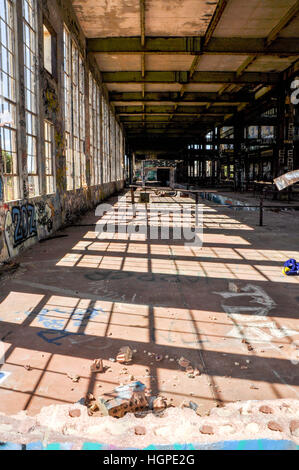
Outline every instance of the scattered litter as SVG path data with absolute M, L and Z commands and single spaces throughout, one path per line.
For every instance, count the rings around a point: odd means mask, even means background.
M 109 358 L 109 361 L 112 362 L 116 362 L 116 359 L 114 358 Z
M 32 369 L 30 365 L 25 365 L 24 367 L 27 371 L 31 371 Z
M 156 354 L 155 357 L 156 361 L 159 362 L 163 360 L 163 356 L 159 354 Z

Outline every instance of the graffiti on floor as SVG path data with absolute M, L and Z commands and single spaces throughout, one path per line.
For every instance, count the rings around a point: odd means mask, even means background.
M 11 373 L 11 372 L 0 371 L 0 384 L 1 384 L 8 378 Z
M 73 336 L 84 335 L 84 333 L 76 333 L 63 330 L 59 332 L 56 330 L 49 330 L 45 331 L 41 330 L 36 334 L 45 341 L 50 344 L 54 344 L 58 346 L 60 346 L 62 343 L 58 341 L 66 337 Z M 54 336 L 54 337 L 51 336 L 55 335 Z
M 174 274 L 169 275 L 165 274 L 153 273 L 144 273 L 126 271 L 106 270 L 96 271 L 90 272 L 84 275 L 85 278 L 92 281 L 97 281 L 127 280 L 128 278 L 135 279 L 142 282 L 158 282 L 176 283 L 178 282 L 195 283 L 202 281 L 203 278 L 198 276 L 189 276 Z
M 59 319 L 51 317 L 51 313 L 58 313 L 62 315 L 66 315 L 68 320 L 69 318 L 73 326 L 86 326 L 89 321 L 95 318 L 100 314 L 107 315 L 103 309 L 99 308 L 91 307 L 86 308 L 88 309 L 77 309 L 72 313 L 60 308 L 45 308 L 40 311 L 36 318 L 38 322 L 42 324 L 46 328 L 54 330 L 63 330 L 65 324 L 66 318 Z M 28 316 L 32 314 L 32 311 L 26 311 L 24 314 Z
M 281 351 L 275 344 L 275 340 L 288 337 L 299 336 L 299 331 L 291 329 L 282 325 L 278 326 L 276 322 L 266 317 L 276 305 L 273 299 L 260 287 L 249 284 L 242 288 L 238 288 L 233 282 L 230 281 L 228 291 L 222 292 L 213 292 L 226 300 L 238 298 L 242 299 L 248 297 L 252 299 L 248 302 L 255 305 L 246 306 L 242 305 L 236 306 L 228 305 L 226 302 L 221 304 L 223 309 L 235 324 L 231 330 L 227 333 L 227 337 L 240 340 L 244 340 L 250 343 L 260 344 L 263 349 L 275 349 Z M 299 364 L 299 351 L 295 351 L 290 359 L 293 364 Z M 293 345 L 296 347 L 297 343 L 293 341 Z

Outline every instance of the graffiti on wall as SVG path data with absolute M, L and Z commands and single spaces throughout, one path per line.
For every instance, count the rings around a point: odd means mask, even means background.
M 9 256 L 12 257 L 17 255 L 20 248 L 25 248 L 30 245 L 31 239 L 35 239 L 37 237 L 41 238 L 49 233 L 53 229 L 54 207 L 50 202 L 46 203 L 42 201 L 34 205 L 29 203 L 19 206 L 14 206 L 6 212 L 4 232 L 5 240 Z
M 37 231 L 36 222 L 35 209 L 34 205 L 30 204 L 19 206 L 14 206 L 11 210 L 7 211 L 6 215 L 5 224 L 5 239 L 8 251 L 10 256 L 15 256 L 17 252 L 17 247 L 25 242 L 30 239 L 37 236 Z

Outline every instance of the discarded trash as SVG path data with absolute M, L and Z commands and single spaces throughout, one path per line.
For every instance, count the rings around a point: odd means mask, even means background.
M 190 401 L 189 404 L 189 406 L 192 410 L 197 411 L 198 407 L 198 405 L 194 402 Z
M 121 348 L 116 358 L 117 362 L 122 363 L 126 363 L 131 361 L 133 356 L 133 352 L 129 346 L 126 346 Z
M 103 360 L 101 359 L 95 359 L 92 364 L 90 368 L 90 371 L 93 372 L 103 372 Z
M 25 365 L 24 368 L 29 371 L 33 370 L 32 369 L 30 365 Z
M 284 275 L 298 275 L 299 273 L 299 263 L 294 259 L 288 259 L 284 264 L 283 270 L 282 271 Z
M 159 354 L 156 354 L 155 357 L 156 361 L 159 362 L 163 360 L 163 356 Z

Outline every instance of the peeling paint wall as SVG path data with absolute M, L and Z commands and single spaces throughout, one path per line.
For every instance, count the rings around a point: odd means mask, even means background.
M 100 202 L 115 192 L 121 190 L 124 184 L 122 174 L 118 176 L 118 180 L 90 187 L 91 175 L 90 139 L 88 103 L 88 77 L 91 70 L 104 98 L 108 100 L 107 90 L 102 86 L 100 73 L 94 60 L 86 57 L 86 41 L 69 0 L 37 0 L 37 27 L 38 49 L 37 55 L 38 71 L 37 97 L 39 104 L 37 146 L 40 181 L 40 196 L 29 198 L 28 183 L 26 133 L 26 126 L 24 106 L 24 98 L 25 94 L 22 57 L 24 57 L 22 41 L 16 40 L 16 46 L 19 52 L 19 62 L 16 67 L 17 73 L 16 77 L 19 82 L 17 103 L 19 112 L 17 119 L 19 176 L 22 198 L 16 201 L 6 201 L 3 186 L 2 175 L 0 179 L 0 262 L 8 260 L 31 246 L 39 240 L 48 237 L 60 227 L 70 223 L 85 212 L 93 208 Z M 85 179 L 88 185 L 72 190 L 66 190 L 66 155 L 64 113 L 64 87 L 63 78 L 64 63 L 63 32 L 65 24 L 83 59 L 85 72 L 85 125 L 86 129 L 84 147 L 84 152 L 86 159 Z M 54 170 L 55 193 L 47 195 L 45 172 L 44 119 L 53 124 L 53 147 L 55 171 Z M 51 75 L 44 67 L 43 34 L 43 24 L 50 28 L 50 32 L 55 39 L 53 70 Z M 21 24 L 21 2 L 17 2 L 16 7 L 17 11 L 16 32 Z M 113 146 L 110 150 L 109 160 L 116 153 Z M 125 156 L 119 153 L 119 158 L 122 163 Z

